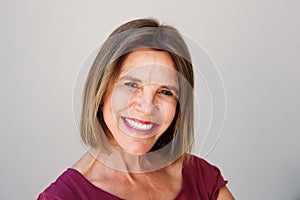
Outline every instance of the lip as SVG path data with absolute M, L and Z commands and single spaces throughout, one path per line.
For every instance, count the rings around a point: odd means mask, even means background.
M 125 117 L 121 117 L 123 123 L 127 130 L 129 131 L 129 135 L 140 137 L 149 137 L 156 134 L 156 131 L 155 131 L 158 127 L 159 125 L 155 123 L 150 121 L 146 121 L 134 118 Z M 151 129 L 147 130 L 143 130 L 137 129 L 128 124 L 128 121 L 127 123 L 126 119 L 139 123 L 139 124 L 148 125 L 152 124 L 154 126 Z

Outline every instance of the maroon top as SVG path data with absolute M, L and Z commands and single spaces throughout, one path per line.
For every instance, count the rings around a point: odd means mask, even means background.
M 174 200 L 191 200 L 189 199 L 198 200 L 198 199 L 205 200 L 213 200 L 217 199 L 218 195 L 219 189 L 227 184 L 227 181 L 224 180 L 218 168 L 210 164 L 204 160 L 195 156 L 191 156 L 189 162 L 185 164 L 182 171 L 183 177 L 183 182 L 182 189 Z M 121 200 L 120 198 L 113 195 L 95 186 L 87 180 L 84 176 L 74 169 L 69 168 L 53 183 L 43 192 L 39 195 L 38 200 L 107 200 Z

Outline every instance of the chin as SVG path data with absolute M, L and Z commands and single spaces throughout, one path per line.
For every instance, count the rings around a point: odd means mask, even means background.
M 153 146 L 147 147 L 145 149 L 145 145 L 130 145 L 132 146 L 123 147 L 123 150 L 129 153 L 134 154 L 144 154 L 150 151 L 152 147 Z
M 150 151 L 154 145 L 157 140 L 158 136 L 145 139 L 141 138 L 135 138 L 127 135 L 123 135 L 123 137 L 118 137 L 116 134 L 115 141 L 124 151 L 125 151 L 132 154 L 144 154 Z

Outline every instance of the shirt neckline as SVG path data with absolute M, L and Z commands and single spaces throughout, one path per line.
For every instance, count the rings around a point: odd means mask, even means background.
M 68 168 L 67 171 L 75 173 L 78 176 L 85 181 L 85 182 L 96 190 L 106 194 L 117 200 L 123 200 L 123 199 L 110 193 L 109 192 L 102 189 L 96 186 L 87 179 L 77 170 L 73 168 Z M 185 164 L 183 164 L 182 169 L 182 185 L 180 190 L 174 199 L 175 200 L 179 198 L 184 192 L 184 189 L 186 185 L 185 181 L 186 179 L 184 175 Z

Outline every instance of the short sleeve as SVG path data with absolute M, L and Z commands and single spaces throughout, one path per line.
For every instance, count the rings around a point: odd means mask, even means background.
M 195 156 L 190 156 L 188 161 L 184 167 L 184 173 L 185 186 L 184 190 L 186 191 L 186 195 L 194 198 L 195 199 L 201 199 L 216 200 L 218 196 L 220 188 L 224 187 L 228 183 L 224 179 L 219 168 L 209 163 L 203 159 L 199 158 Z
M 215 166 L 210 164 L 207 162 L 203 160 L 202 159 L 203 165 L 203 170 L 205 170 L 204 177 L 205 183 L 206 181 L 207 189 L 208 193 L 212 195 L 209 197 L 213 200 L 216 200 L 218 196 L 220 188 L 221 188 L 226 185 L 228 181 L 225 181 L 221 173 L 220 169 Z

